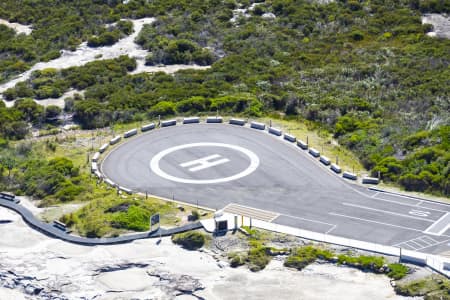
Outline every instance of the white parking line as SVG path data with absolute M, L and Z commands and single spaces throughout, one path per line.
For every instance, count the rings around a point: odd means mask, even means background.
M 370 196 L 372 198 L 376 197 L 380 192 L 376 192 L 374 195 Z
M 422 230 L 412 228 L 399 225 L 398 225 L 387 223 L 372 220 L 356 217 L 350 216 L 336 213 L 330 212 L 331 213 L 327 213 L 330 215 L 343 217 L 356 220 L 364 221 L 366 222 L 379 224 L 387 226 L 399 228 L 411 231 L 422 232 Z
M 345 203 L 344 201 L 343 205 L 348 206 L 355 207 L 368 210 L 374 211 L 397 216 L 408 218 L 434 223 L 436 220 L 432 220 L 425 218 L 408 215 L 394 212 L 389 211 L 380 209 L 373 208 L 365 206 L 349 203 Z
M 450 213 L 446 213 L 440 218 L 425 230 L 424 232 L 430 234 L 440 236 L 450 228 Z
M 427 245 L 431 245 L 433 244 L 431 241 L 431 243 L 428 241 L 423 237 L 420 237 L 415 240 L 421 241 L 420 242 L 425 244 Z
M 397 246 L 399 246 L 403 244 L 412 249 L 415 250 L 420 249 L 415 246 L 413 246 L 409 243 L 412 241 L 408 241 L 406 242 L 401 243 Z
M 418 242 L 417 243 L 417 239 L 413 239 L 409 241 L 408 242 L 408 243 L 412 243 L 413 244 L 418 245 L 418 249 L 422 247 L 424 247 L 424 245 L 423 245 Z
M 374 199 L 383 201 L 393 203 L 397 203 L 395 204 L 406 206 L 418 208 L 416 204 L 408 204 L 399 202 L 392 200 L 385 199 L 381 198 L 374 198 Z M 448 211 L 437 209 L 430 208 L 421 206 L 418 206 L 429 210 L 431 210 L 441 212 L 447 213 Z
M 302 220 L 315 223 L 327 225 L 331 227 L 333 228 L 328 231 L 330 231 L 336 228 L 336 226 L 338 225 L 329 223 L 316 220 L 309 219 L 295 216 L 284 214 L 280 215 L 283 216 L 285 216 L 290 218 Z
M 426 246 L 422 245 L 416 241 L 422 241 L 426 238 L 428 238 L 432 239 L 428 236 L 424 236 L 426 235 L 422 236 L 409 240 L 393 245 L 395 247 L 402 247 L 406 246 L 416 251 L 421 251 L 424 249 L 436 246 L 447 242 L 450 241 L 450 239 L 445 240 L 440 242 L 438 241 L 436 241 L 432 244 L 427 244 Z M 419 247 L 418 247 L 413 244 L 419 245 Z

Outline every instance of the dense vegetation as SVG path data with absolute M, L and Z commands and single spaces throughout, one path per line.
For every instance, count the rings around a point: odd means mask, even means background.
M 49 159 L 43 157 L 42 152 L 37 149 L 30 143 L 23 143 L 12 149 L 6 146 L 0 153 L 0 190 L 8 189 L 13 191 L 18 194 L 24 194 L 43 200 L 43 203 L 50 203 L 71 201 L 84 196 L 89 192 L 90 187 L 90 183 L 87 175 L 80 172 L 79 166 L 75 166 L 73 162 L 69 159 L 64 157 L 56 157 Z M 47 151 L 54 152 L 56 147 L 54 142 L 48 141 L 43 144 Z
M 277 0 L 258 3 L 208 0 L 210 1 L 131 1 L 125 5 L 114 1 L 70 4 L 63 2 L 68 6 L 96 7 L 100 17 L 94 22 L 89 13 L 83 17 L 88 19 L 78 34 L 78 40 L 87 39 L 94 34 L 98 36 L 105 30 L 104 23 L 110 23 L 122 17 L 156 16 L 158 21 L 143 28 L 136 41 L 149 51 L 147 64 L 195 63 L 202 64 L 214 63 L 208 71 L 181 71 L 172 76 L 160 73 L 123 76 L 125 72 L 133 69 L 135 62 L 124 58 L 60 71 L 50 70 L 34 74 L 31 79 L 6 92 L 7 99 L 56 97 L 69 88 L 86 89 L 85 96 L 67 102 L 67 108 L 85 128 L 101 127 L 117 122 L 139 121 L 148 117 L 216 111 L 256 116 L 275 111 L 284 116 L 309 120 L 332 132 L 339 142 L 356 153 L 364 165 L 376 176 L 379 172 L 384 181 L 397 183 L 409 190 L 429 192 L 449 196 L 450 192 L 450 80 L 449 57 L 450 41 L 425 36 L 433 27 L 421 24 L 420 15 L 424 12 L 449 12 L 448 1 L 433 0 L 423 1 L 339 1 L 323 4 L 300 0 Z M 3 136 L 19 138 L 25 134 L 26 116 L 16 108 L 0 108 L 0 123 L 9 124 L 0 132 Z M 6 1 L 0 10 L 0 17 L 34 23 L 38 29 L 45 18 L 39 5 L 31 20 L 24 20 L 24 15 L 16 10 L 11 1 Z M 7 45 L 13 44 L 11 39 L 42 39 L 37 31 L 30 37 L 10 36 Z M 69 46 L 65 39 L 50 47 L 62 48 Z M 25 61 L 20 55 L 4 50 L 15 59 Z M 236 14 L 237 7 L 246 9 L 246 14 Z M 11 126 L 22 128 L 17 135 Z M 42 54 L 51 51 L 43 47 Z
M 450 280 L 443 276 L 437 275 L 433 275 L 427 277 L 423 279 L 419 279 L 411 281 L 399 283 L 395 288 L 396 293 L 402 295 L 412 297 L 422 297 L 426 300 L 450 300 Z
M 343 253 L 336 253 L 331 250 L 319 245 L 312 244 L 299 247 L 287 248 L 280 249 L 271 245 L 273 240 L 280 240 L 280 236 L 274 238 L 272 234 L 268 232 L 242 227 L 247 233 L 248 251 L 229 252 L 228 255 L 231 267 L 236 267 L 247 264 L 250 270 L 256 272 L 264 269 L 274 256 L 285 255 L 284 266 L 286 267 L 301 270 L 318 260 L 326 261 L 340 265 L 345 265 L 365 271 L 370 271 L 376 273 L 383 273 L 393 279 L 398 280 L 406 276 L 410 270 L 408 267 L 400 263 L 388 263 L 383 256 L 378 256 L 356 255 L 350 251 Z

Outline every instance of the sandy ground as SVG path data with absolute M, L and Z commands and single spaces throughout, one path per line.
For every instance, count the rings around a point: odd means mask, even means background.
M 433 37 L 435 36 L 445 38 L 450 38 L 450 16 L 445 15 L 441 14 L 426 14 L 422 16 L 422 23 L 432 24 L 434 27 L 434 31 L 430 32 L 426 34 Z
M 201 297 L 207 299 L 367 299 L 406 299 L 395 294 L 387 277 L 358 271 L 354 269 L 326 264 L 313 264 L 301 272 L 290 270 L 283 267 L 281 260 L 273 260 L 265 270 L 254 274 L 244 267 L 236 269 L 228 267 L 226 262 L 218 261 L 217 257 L 209 251 L 186 251 L 175 245 L 166 237 L 159 243 L 155 239 L 137 241 L 129 244 L 98 247 L 87 247 L 69 244 L 61 241 L 49 238 L 27 227 L 18 215 L 4 208 L 0 208 L 0 220 L 11 220 L 11 223 L 0 224 L 0 299 L 53 299 L 57 297 L 72 299 L 149 299 L 197 299 Z M 29 296 L 37 289 L 43 289 L 38 296 Z
M 137 60 L 137 69 L 132 73 L 151 72 L 155 72 L 160 71 L 168 73 L 173 73 L 181 69 L 205 69 L 210 67 L 208 66 L 186 65 L 156 66 L 145 66 L 145 58 L 148 52 L 133 42 L 145 24 L 150 24 L 154 22 L 155 18 L 142 18 L 144 19 L 131 20 L 134 25 L 134 32 L 130 35 L 120 40 L 115 44 L 111 46 L 92 48 L 88 47 L 87 43 L 83 43 L 78 47 L 76 51 L 70 51 L 62 50 L 62 54 L 59 58 L 46 62 L 39 62 L 26 72 L 21 74 L 16 78 L 0 85 L 0 94 L 7 89 L 15 86 L 19 82 L 29 79 L 32 72 L 36 70 L 41 70 L 47 68 L 53 68 L 60 69 L 75 66 L 81 66 L 89 62 L 97 60 L 112 59 L 123 55 L 127 55 L 133 57 Z M 71 96 L 70 91 L 59 98 L 35 101 L 43 106 L 51 105 L 56 105 L 60 107 L 64 107 L 64 98 Z M 4 101 L 9 108 L 14 104 L 14 101 Z
M 2 19 L 0 19 L 0 24 L 6 25 L 7 26 L 15 30 L 18 34 L 23 33 L 27 35 L 29 35 L 32 31 L 32 30 L 31 26 L 19 24 L 20 23 L 10 23 L 9 21 Z

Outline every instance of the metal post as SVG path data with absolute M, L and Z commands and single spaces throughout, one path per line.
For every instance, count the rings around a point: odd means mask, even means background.
M 272 120 L 269 120 L 269 127 L 272 127 Z
M 338 165 L 339 164 L 338 157 L 337 155 L 336 157 L 336 164 Z
M 309 145 L 308 138 L 308 136 L 306 136 L 306 144 Z

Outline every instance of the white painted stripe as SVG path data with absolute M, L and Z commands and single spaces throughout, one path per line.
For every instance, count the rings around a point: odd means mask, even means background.
M 410 244 L 411 241 L 406 241 L 408 242 L 404 242 L 403 244 L 410 248 L 414 250 L 415 250 L 419 249 L 415 246 Z
M 424 232 L 429 234 L 436 235 L 440 236 L 441 235 L 450 228 L 450 217 L 450 213 L 446 213 L 439 219 L 430 226 Z M 436 232 L 435 229 L 435 227 L 441 226 L 443 224 L 439 224 L 442 222 L 446 222 L 442 229 Z M 445 220 L 448 218 L 449 220 Z
M 207 161 L 221 157 L 219 154 L 214 154 L 209 156 L 208 156 L 198 159 L 186 162 L 185 163 L 181 163 L 180 166 L 184 168 L 195 165 L 200 164 Z
M 419 241 L 421 242 L 419 243 L 423 243 L 427 245 L 431 245 L 434 243 L 431 243 L 425 239 L 423 237 L 422 235 L 422 237 L 418 237 L 418 238 L 414 240 Z
M 393 203 L 397 203 L 395 204 L 406 206 L 413 207 L 417 208 L 417 204 L 408 204 L 391 200 L 380 198 L 376 197 L 378 198 L 374 198 L 374 199 L 386 202 Z M 430 210 L 442 212 L 446 213 L 447 211 L 436 209 L 420 206 L 418 206 L 429 210 Z
M 432 245 L 425 247 L 424 247 L 419 250 L 425 250 L 423 249 L 429 248 L 431 247 L 440 245 L 445 243 L 449 241 L 450 241 L 450 239 L 448 239 L 441 242 L 438 242 Z
M 419 246 L 417 247 L 420 248 L 424 247 L 424 245 L 419 243 L 418 241 L 417 243 L 417 239 L 413 239 L 409 241 L 407 242 L 409 243 L 411 243 Z
M 422 230 L 412 228 L 399 225 L 392 224 L 388 223 L 371 220 L 347 215 L 330 212 L 331 213 L 327 213 L 330 215 L 343 217 L 351 219 L 363 221 L 371 223 L 379 224 L 392 227 L 399 228 L 411 231 L 422 232 Z
M 327 225 L 332 226 L 338 226 L 335 224 L 333 224 L 320 221 L 316 220 L 309 219 L 295 216 L 284 214 L 281 215 L 284 216 L 295 219 L 303 220 L 315 223 Z
M 196 167 L 193 167 L 189 169 L 189 171 L 194 172 L 195 172 L 208 168 L 212 167 L 229 162 L 230 160 L 226 158 L 224 158 L 216 161 L 205 163 Z
M 436 220 L 430 220 L 425 218 L 419 217 L 398 213 L 385 210 L 378 209 L 360 205 L 348 203 L 345 203 L 344 201 L 343 205 L 348 206 L 355 207 L 368 210 L 379 212 L 386 214 L 388 214 L 402 217 L 414 219 L 430 222 L 434 222 Z
M 328 234 L 332 231 L 338 226 L 336 225 L 335 224 L 332 228 L 325 232 L 325 234 Z

